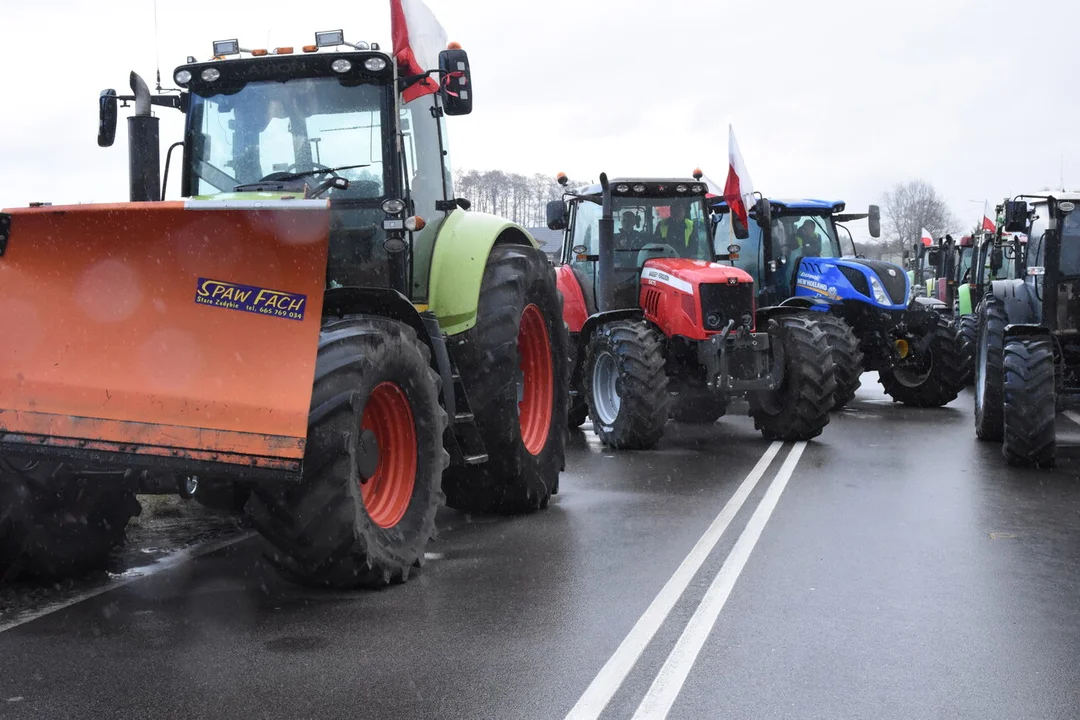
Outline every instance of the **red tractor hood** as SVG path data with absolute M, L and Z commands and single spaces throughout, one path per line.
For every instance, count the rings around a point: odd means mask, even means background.
M 659 283 L 668 285 L 684 292 L 693 293 L 693 287 L 700 284 L 753 282 L 752 277 L 745 271 L 730 265 L 707 261 L 678 258 L 660 258 L 648 260 L 643 267 L 642 280 L 654 280 Z

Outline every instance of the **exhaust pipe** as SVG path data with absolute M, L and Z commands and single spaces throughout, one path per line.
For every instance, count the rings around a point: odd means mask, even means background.
M 614 229 L 611 192 L 609 183 L 606 173 L 600 173 L 600 181 L 602 192 L 602 216 L 599 222 L 598 243 L 598 259 L 596 271 L 597 299 L 598 312 L 605 312 L 613 309 L 614 299 Z
M 161 197 L 160 188 L 160 162 L 159 119 L 151 115 L 151 103 L 150 92 L 146 83 L 136 72 L 130 72 L 130 85 L 135 98 L 135 115 L 128 118 L 129 154 L 129 193 L 131 202 L 159 201 Z

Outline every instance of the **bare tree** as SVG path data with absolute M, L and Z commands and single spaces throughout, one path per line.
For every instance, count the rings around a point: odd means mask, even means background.
M 473 210 L 501 215 L 525 227 L 542 227 L 546 219 L 546 202 L 562 198 L 563 188 L 558 185 L 554 176 L 543 174 L 526 175 L 495 170 L 483 171 L 458 169 L 455 173 L 455 191 L 458 196 L 470 199 Z M 575 188 L 586 183 L 571 181 L 568 186 Z
M 883 193 L 882 210 L 884 222 L 885 250 L 896 252 L 909 248 L 919 241 L 923 227 L 936 238 L 960 229 L 960 222 L 951 211 L 945 201 L 932 185 L 922 180 L 916 180 L 904 183 L 898 183 L 890 190 Z

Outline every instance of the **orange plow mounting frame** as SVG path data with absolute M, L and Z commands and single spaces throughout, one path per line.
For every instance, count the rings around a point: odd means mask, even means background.
M 125 466 L 161 466 L 245 476 L 298 475 L 302 466 L 325 283 L 330 213 L 327 201 L 280 200 L 235 202 L 193 201 L 52 207 L 10 210 L 10 237 L 0 261 L 0 453 L 82 458 Z

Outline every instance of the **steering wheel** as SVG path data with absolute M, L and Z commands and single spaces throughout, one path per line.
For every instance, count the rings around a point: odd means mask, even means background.
M 294 178 L 290 177 L 293 173 L 298 171 L 299 163 L 294 163 L 288 167 L 286 171 L 276 171 L 267 175 L 260 180 L 263 181 L 288 180 L 301 180 L 304 178 Z M 315 173 L 309 176 L 313 178 L 322 175 L 330 175 L 334 177 L 340 177 L 337 172 L 328 166 L 318 163 L 312 162 L 311 164 L 313 169 L 320 168 L 322 172 Z

